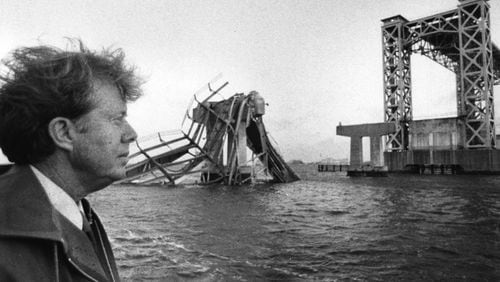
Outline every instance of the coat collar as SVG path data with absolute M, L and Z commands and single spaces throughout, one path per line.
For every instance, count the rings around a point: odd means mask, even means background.
M 90 241 L 84 232 L 80 230 L 54 208 L 51 204 L 41 185 L 36 177 L 28 166 L 14 166 L 11 170 L 0 176 L 0 217 L 0 237 L 9 237 L 41 239 L 49 240 L 61 243 L 68 258 L 84 271 L 99 280 L 107 280 L 98 258 Z

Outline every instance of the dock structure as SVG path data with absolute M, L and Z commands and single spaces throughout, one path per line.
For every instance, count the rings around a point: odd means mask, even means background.
M 384 104 L 384 123 L 393 125 L 394 131 L 389 133 L 382 127 L 373 126 L 372 129 L 382 134 L 387 133 L 383 159 L 389 171 L 421 170 L 426 171 L 437 166 L 445 168 L 452 167 L 451 171 L 459 173 L 500 173 L 500 151 L 496 149 L 498 137 L 495 132 L 493 92 L 493 85 L 500 85 L 500 49 L 491 41 L 490 18 L 490 7 L 487 0 L 459 0 L 456 8 L 451 10 L 414 20 L 409 20 L 399 14 L 382 20 L 381 32 L 382 36 L 383 92 Z M 456 74 L 457 117 L 448 118 L 413 121 L 411 65 L 411 58 L 413 54 L 423 55 Z M 338 135 L 351 136 L 351 164 L 358 165 L 360 160 L 361 143 L 355 132 L 348 135 L 337 129 Z M 362 130 L 364 125 L 357 125 L 352 130 Z
M 318 172 L 337 172 L 348 171 L 349 167 L 349 165 L 345 165 L 339 164 L 338 165 L 332 164 L 318 164 L 318 168 L 317 166 Z
M 127 168 L 127 177 L 119 183 L 148 184 L 167 184 L 174 185 L 182 182 L 191 175 L 191 183 L 203 184 L 222 183 L 229 185 L 236 185 L 254 181 L 260 174 L 264 180 L 276 182 L 292 182 L 300 179 L 295 173 L 285 162 L 272 143 L 264 126 L 263 117 L 265 113 L 265 102 L 262 96 L 254 90 L 246 95 L 242 93 L 236 94 L 227 99 L 220 99 L 220 91 L 228 84 L 227 82 L 215 89 L 212 83 L 195 94 L 187 110 L 179 131 L 160 132 L 153 135 L 140 138 L 136 144 L 136 152 L 131 155 L 131 159 Z M 249 149 L 252 153 L 252 158 L 248 158 Z

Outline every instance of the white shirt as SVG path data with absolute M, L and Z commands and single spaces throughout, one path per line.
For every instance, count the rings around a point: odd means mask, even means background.
M 83 220 L 81 210 L 77 204 L 65 191 L 46 176 L 36 168 L 30 165 L 30 166 L 40 183 L 48 197 L 54 208 L 78 228 L 82 231 L 83 225 Z

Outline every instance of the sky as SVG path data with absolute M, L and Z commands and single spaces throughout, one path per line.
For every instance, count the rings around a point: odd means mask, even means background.
M 215 0 L 211 1 L 167 0 L 74 1 L 70 0 L 0 0 L 0 56 L 4 57 L 15 47 L 46 44 L 62 47 L 68 46 L 66 38 L 80 38 L 91 50 L 110 46 L 122 48 L 125 52 L 129 63 L 134 64 L 145 79 L 144 97 L 129 106 L 129 121 L 141 137 L 159 131 L 179 129 L 191 96 L 216 76 L 222 74 L 221 82 L 230 82 L 222 93 L 226 97 L 255 90 L 261 94 L 268 104 L 264 118 L 266 129 L 275 141 L 286 160 L 299 159 L 309 162 L 328 158 L 347 158 L 349 154 L 349 138 L 336 135 L 336 127 L 341 121 L 343 125 L 378 122 L 383 122 L 381 19 L 400 14 L 410 21 L 454 9 L 459 5 L 459 0 L 380 0 L 376 1 L 354 0 Z M 452 73 L 426 58 L 412 55 L 412 85 L 413 113 L 415 119 L 450 116 L 456 114 L 455 79 Z M 491 8 L 491 30 L 493 42 L 500 45 L 500 0 L 489 1 Z

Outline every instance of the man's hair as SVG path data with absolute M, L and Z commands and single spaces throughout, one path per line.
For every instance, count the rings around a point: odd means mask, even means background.
M 142 81 L 135 73 L 135 67 L 124 64 L 124 52 L 120 49 L 106 49 L 98 53 L 87 49 L 81 41 L 77 41 L 76 51 L 63 50 L 50 46 L 24 47 L 13 50 L 8 57 L 1 62 L 7 67 L 5 72 L 0 75 L 0 138 L 0 147 L 10 161 L 19 164 L 32 164 L 42 161 L 55 152 L 56 147 L 48 132 L 48 125 L 53 118 L 62 117 L 74 120 L 89 112 L 95 107 L 93 94 L 95 81 L 101 81 L 111 83 L 117 87 L 124 101 L 134 101 L 142 95 L 141 87 Z

